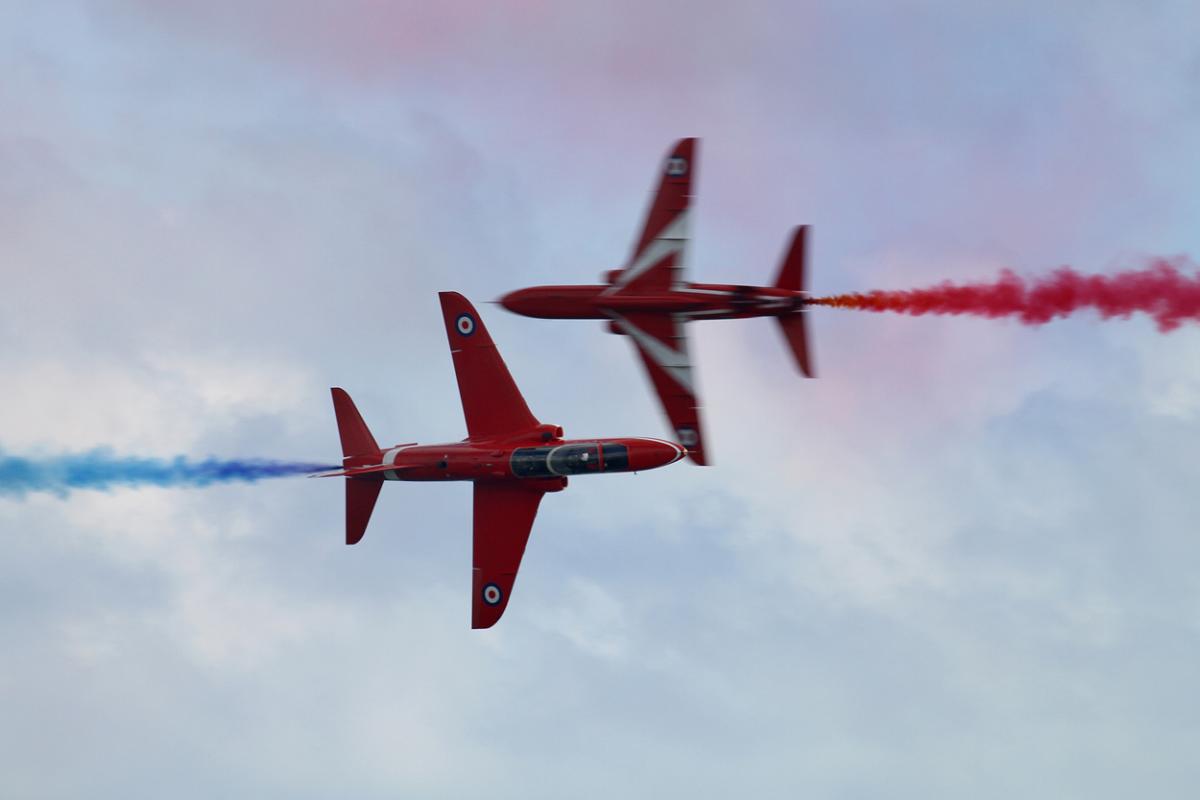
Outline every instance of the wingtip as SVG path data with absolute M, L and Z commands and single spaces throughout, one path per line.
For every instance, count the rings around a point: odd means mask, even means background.
M 474 630 L 483 630 L 491 628 L 495 626 L 503 615 L 507 604 L 505 603 L 498 607 L 484 605 L 480 605 L 478 599 L 472 609 L 471 628 Z
M 456 307 L 465 308 L 469 310 L 473 310 L 474 306 L 473 302 L 461 293 L 454 291 L 440 291 L 438 295 L 442 308 L 445 309 Z
M 698 137 L 687 137 L 677 140 L 669 152 L 670 156 L 677 157 L 684 157 L 690 160 L 693 158 L 699 142 Z

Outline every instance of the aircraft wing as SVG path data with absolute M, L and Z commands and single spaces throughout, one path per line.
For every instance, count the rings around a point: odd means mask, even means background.
M 473 583 L 472 628 L 490 628 L 500 619 L 509 600 L 531 528 L 544 492 L 517 484 L 479 481 L 474 485 Z
M 661 313 L 636 312 L 627 314 L 612 314 L 612 323 L 634 342 L 679 442 L 687 448 L 689 457 L 697 464 L 706 464 L 693 369 L 689 357 L 683 319 L 674 315 Z
M 676 288 L 682 283 L 688 231 L 689 208 L 696 168 L 697 139 L 688 138 L 679 141 L 663 161 L 657 186 L 646 215 L 641 234 L 636 241 L 626 267 L 618 273 L 607 292 L 611 294 L 634 294 Z
M 538 424 L 511 376 L 486 327 L 472 304 L 460 294 L 453 292 L 440 292 L 439 296 L 469 437 L 474 439 L 498 436 L 535 428 Z

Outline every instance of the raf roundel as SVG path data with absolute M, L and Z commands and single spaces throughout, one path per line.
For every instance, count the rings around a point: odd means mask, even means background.
M 676 177 L 680 177 L 686 174 L 688 169 L 688 162 L 684 157 L 674 156 L 667 160 L 666 169 L 665 171 L 667 176 Z
M 503 593 L 499 586 L 493 583 L 489 583 L 483 587 L 482 594 L 482 598 L 484 603 L 490 606 L 496 606 L 503 600 Z
M 455 325 L 458 332 L 464 336 L 471 336 L 475 331 L 476 327 L 476 323 L 473 317 L 469 314 L 463 313 L 456 318 Z

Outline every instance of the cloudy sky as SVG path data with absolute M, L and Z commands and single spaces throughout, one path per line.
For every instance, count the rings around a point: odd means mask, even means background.
M 1103 323 L 1088 315 L 1032 329 L 1007 321 L 887 317 L 826 310 L 812 319 L 820 380 L 800 380 L 774 327 L 763 319 L 692 326 L 714 465 L 578 481 L 543 504 L 511 606 L 496 629 L 470 630 L 470 487 L 389 484 L 362 544 L 342 545 L 342 487 L 335 481 L 287 480 L 195 490 L 139 489 L 0 499 L 0 793 L 7 797 L 983 797 L 1190 798 L 1200 777 L 1200 540 L 1200 329 L 1160 335 L 1147 318 Z M 465 435 L 435 291 L 455 289 L 480 302 L 529 283 L 588 282 L 625 259 L 660 157 L 677 137 L 702 136 L 691 275 L 710 282 L 766 282 L 793 224 L 812 223 L 813 289 L 829 292 L 992 277 L 1004 266 L 1032 276 L 1064 264 L 1101 273 L 1200 248 L 1200 17 L 1193 2 L 1119 2 L 507 3 L 239 0 L 0 1 L 0 450 L 28 455 L 109 446 L 124 454 L 338 459 L 328 386 L 346 386 L 381 441 L 447 441 Z M 667 434 L 628 343 L 596 323 L 528 320 L 485 305 L 481 310 L 536 415 L 576 436 Z

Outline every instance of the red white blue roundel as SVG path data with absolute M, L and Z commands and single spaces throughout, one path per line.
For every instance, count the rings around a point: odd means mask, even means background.
M 476 327 L 476 323 L 472 315 L 467 313 L 463 313 L 456 318 L 455 325 L 458 332 L 464 336 L 471 336 L 475 331 Z
M 481 594 L 484 603 L 490 606 L 495 606 L 501 603 L 503 599 L 503 592 L 497 584 L 493 583 L 489 583 L 484 586 Z
M 679 438 L 679 442 L 686 447 L 691 448 L 698 444 L 699 437 L 695 429 L 687 426 L 676 429 Z

